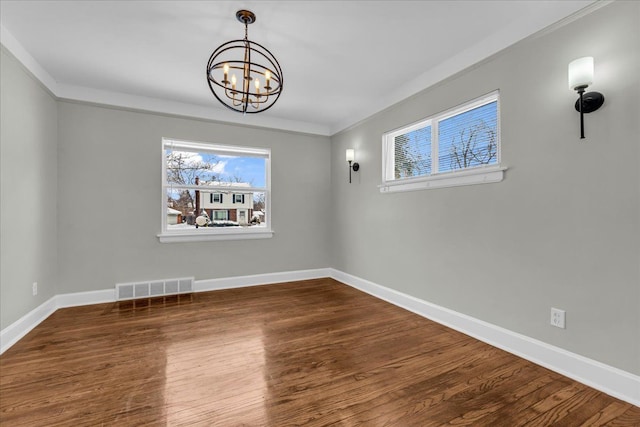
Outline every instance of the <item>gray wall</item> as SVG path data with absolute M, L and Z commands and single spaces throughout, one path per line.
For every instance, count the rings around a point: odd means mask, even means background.
M 60 260 L 59 293 L 76 292 L 114 288 L 115 283 L 195 275 L 196 280 L 328 267 L 327 208 L 330 183 L 329 171 L 330 147 L 329 138 L 112 109 L 67 102 L 59 102 L 59 256 Z M 162 137 L 272 148 L 272 226 L 275 233 L 271 239 L 190 243 L 159 243 L 156 236 L 160 231 Z
M 399 104 L 332 138 L 332 194 L 341 214 L 337 216 L 332 241 L 332 267 L 640 375 L 640 210 L 639 144 L 640 46 L 640 2 L 616 2 L 557 30 L 523 41 L 498 55 Z M 501 90 L 502 163 L 509 168 L 502 183 L 393 194 L 380 194 L 377 186 L 381 181 L 381 134 L 469 100 L 496 89 Z M 600 110 L 586 116 L 586 140 L 579 140 L 579 117 L 573 106 L 577 95 L 567 87 L 567 65 L 572 59 L 587 55 L 596 57 L 594 90 L 603 92 L 607 100 Z M 349 186 L 344 151 L 353 146 L 361 169 Z M 567 310 L 567 330 L 549 326 L 550 307 Z
M 57 118 L 56 102 L 37 80 L 31 77 L 17 60 L 2 47 L 0 54 L 0 191 L 1 195 L 0 214 L 0 327 L 4 328 L 56 294 L 57 266 Z M 32 282 L 38 282 L 38 296 L 32 296 Z

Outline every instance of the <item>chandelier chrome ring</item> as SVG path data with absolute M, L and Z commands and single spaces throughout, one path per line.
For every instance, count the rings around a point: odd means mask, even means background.
M 255 22 L 255 16 L 251 11 L 241 10 L 236 13 L 237 20 L 245 24 L 245 38 L 241 40 L 233 40 L 222 44 L 212 53 L 207 65 L 207 81 L 211 91 L 218 100 L 229 109 L 246 114 L 252 114 L 264 111 L 272 107 L 282 93 L 283 85 L 283 75 L 282 70 L 275 56 L 267 49 L 258 43 L 249 40 L 247 36 L 247 28 L 248 24 Z

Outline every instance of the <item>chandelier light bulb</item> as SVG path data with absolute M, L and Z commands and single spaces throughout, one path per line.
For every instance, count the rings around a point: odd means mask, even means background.
M 226 62 L 223 67 L 224 75 L 224 77 L 222 83 L 226 86 L 229 84 L 228 77 L 229 66 Z
M 271 88 L 271 85 L 269 85 L 269 80 L 271 80 L 271 72 L 268 70 L 264 72 L 264 80 L 266 84 L 264 86 L 265 90 L 266 88 L 268 93 Z

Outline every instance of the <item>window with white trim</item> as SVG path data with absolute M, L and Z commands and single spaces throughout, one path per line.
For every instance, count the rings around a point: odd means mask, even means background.
M 162 138 L 162 230 L 158 236 L 161 242 L 245 239 L 272 237 L 270 225 L 270 149 L 195 142 Z
M 382 171 L 383 181 L 379 188 L 381 192 L 407 191 L 431 188 L 476 184 L 502 181 L 504 168 L 500 164 L 499 92 L 489 94 L 407 126 L 383 134 L 382 141 L 383 151 L 382 155 L 383 163 Z
M 226 210 L 215 210 L 214 213 L 214 220 L 219 220 L 224 221 L 228 220 L 228 211 Z

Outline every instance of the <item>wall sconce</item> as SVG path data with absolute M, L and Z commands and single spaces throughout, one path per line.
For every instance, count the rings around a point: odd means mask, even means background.
M 569 88 L 577 91 L 580 97 L 575 104 L 575 108 L 580 114 L 581 139 L 585 139 L 584 132 L 584 120 L 583 115 L 597 110 L 604 104 L 604 96 L 598 92 L 592 92 L 584 93 L 586 88 L 593 83 L 594 67 L 594 61 L 593 57 L 583 57 L 570 62 L 568 68 L 568 72 Z
M 349 183 L 351 183 L 352 182 L 351 171 L 357 172 L 359 169 L 359 164 L 356 162 L 354 162 L 355 156 L 355 150 L 353 149 L 347 149 L 346 152 L 346 161 L 348 162 L 349 166 Z

